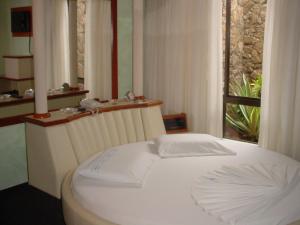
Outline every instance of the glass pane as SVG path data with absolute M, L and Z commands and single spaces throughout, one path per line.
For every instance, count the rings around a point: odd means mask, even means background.
M 239 0 L 231 0 L 231 19 L 230 62 L 229 91 L 229 95 L 234 96 L 238 96 L 260 98 L 260 92 L 262 68 L 263 45 L 264 37 L 264 30 L 267 1 Z
M 226 117 L 224 137 L 227 138 L 252 142 L 258 142 L 259 133 L 260 113 L 260 107 L 232 104 L 226 104 Z

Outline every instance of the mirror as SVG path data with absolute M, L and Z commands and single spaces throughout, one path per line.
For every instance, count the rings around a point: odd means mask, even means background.
M 111 0 L 112 6 L 112 11 L 117 10 L 117 18 L 112 12 L 113 19 L 117 20 L 117 49 L 118 47 L 117 56 L 117 61 L 118 65 L 117 70 L 118 71 L 117 78 L 114 80 L 118 83 L 112 85 L 112 89 L 117 88 L 118 98 L 124 97 L 127 91 L 132 90 L 132 42 L 133 14 L 133 0 Z M 86 4 L 87 0 L 77 0 L 77 59 L 78 83 L 84 83 L 84 67 L 85 33 L 86 11 Z
M 0 23 L 1 27 L 0 34 L 0 75 L 1 79 L 0 84 L 0 93 L 4 92 L 11 91 L 13 87 L 17 87 L 20 91 L 19 95 L 23 95 L 25 89 L 33 88 L 33 81 L 21 82 L 23 85 L 17 85 L 15 81 L 8 81 L 4 79 L 5 73 L 4 60 L 3 56 L 25 56 L 31 55 L 32 44 L 32 40 L 31 36 L 15 37 L 11 32 L 11 8 L 17 8 L 21 9 L 21 7 L 25 9 L 31 6 L 31 0 L 20 1 L 18 5 L 15 1 L 9 0 L 4 0 L 0 2 L 0 14 L 1 18 Z M 123 97 L 127 91 L 132 90 L 132 21 L 132 12 L 133 4 L 132 0 L 123 0 L 121 1 L 117 1 L 117 18 L 118 62 L 118 93 L 119 97 Z M 85 29 L 84 25 L 85 21 L 86 4 L 86 0 L 77 0 L 77 60 L 78 82 L 83 84 L 84 78 L 84 41 Z
M 133 87 L 132 88 L 133 60 L 133 50 L 132 46 L 133 38 L 132 34 L 133 30 L 133 0 L 119 0 L 118 3 L 118 49 L 118 89 L 119 97 L 124 97 L 127 91 L 131 91 Z
M 0 83 L 0 94 L 8 92 L 16 97 L 23 97 L 25 91 L 31 88 L 34 89 L 34 82 L 32 77 L 21 77 L 19 80 L 15 79 L 8 79 L 5 76 L 5 60 L 2 56 L 10 56 L 8 59 L 14 59 L 11 56 L 23 56 L 24 58 L 20 57 L 21 60 L 33 60 L 31 55 L 32 51 L 32 38 L 29 36 L 13 36 L 11 30 L 11 8 L 31 7 L 32 1 L 30 0 L 24 0 L 20 1 L 10 0 L 1 0 L 0 3 Z M 117 31 L 117 39 L 118 50 L 117 54 L 118 66 L 117 82 L 113 88 L 117 88 L 118 97 L 124 97 L 127 91 L 132 91 L 132 52 L 133 4 L 133 0 L 111 0 L 112 4 L 114 1 L 116 8 L 116 12 L 115 16 Z M 71 1 L 75 1 L 77 8 L 76 25 L 77 41 L 77 59 L 75 63 L 78 72 L 76 82 L 83 84 L 84 80 L 84 36 L 85 6 L 87 0 L 69 0 L 69 5 Z M 15 98 L 7 99 L 7 95 L 1 96 L 0 103 L 1 108 L 3 101 L 6 105 L 7 101 L 11 101 L 9 105 L 13 105 L 19 99 Z M 31 108 L 33 109 L 33 103 L 31 103 Z M 27 93 L 32 94 L 32 92 L 28 92 Z
M 16 97 L 23 94 L 25 90 L 33 87 L 32 68 L 31 43 L 31 0 L 18 1 L 4 0 L 0 2 L 0 44 L 0 93 L 9 94 Z M 3 100 L 5 96 L 0 97 Z

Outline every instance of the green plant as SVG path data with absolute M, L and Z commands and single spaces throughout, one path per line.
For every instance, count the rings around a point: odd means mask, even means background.
M 244 139 L 255 142 L 259 141 L 258 140 L 259 133 L 260 113 L 260 108 L 258 107 L 242 105 L 228 104 L 227 107 L 226 120 L 229 125 Z M 230 89 L 233 95 L 237 96 L 257 98 L 260 98 L 261 93 L 262 79 L 262 75 L 257 75 L 256 79 L 249 81 L 243 73 L 241 82 L 235 78 L 231 81 L 230 85 Z

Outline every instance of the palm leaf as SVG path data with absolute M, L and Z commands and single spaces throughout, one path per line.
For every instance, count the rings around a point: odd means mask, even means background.
M 226 120 L 231 127 L 248 140 L 254 141 L 258 140 L 259 133 L 260 113 L 260 108 L 251 106 L 227 104 Z M 251 81 L 243 74 L 241 81 L 236 78 L 232 79 L 230 83 L 230 89 L 232 94 L 236 96 L 249 97 L 259 98 L 260 97 L 262 82 L 262 77 L 259 73 L 255 79 Z

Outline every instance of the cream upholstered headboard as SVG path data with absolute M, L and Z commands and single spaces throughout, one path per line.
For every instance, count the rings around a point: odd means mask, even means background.
M 110 147 L 135 142 L 150 140 L 165 133 L 165 129 L 160 109 L 161 101 L 154 101 L 148 100 L 141 104 L 136 104 L 122 105 L 122 107 L 107 104 L 106 107 L 101 108 L 100 113 L 96 113 L 92 115 L 84 115 L 69 117 L 59 111 L 52 113 L 52 118 L 41 120 L 36 120 L 31 117 L 27 118 L 26 128 L 27 150 L 29 181 L 30 184 L 58 198 L 61 198 L 61 184 L 64 177 L 67 172 L 75 168 L 82 162 L 94 154 Z

